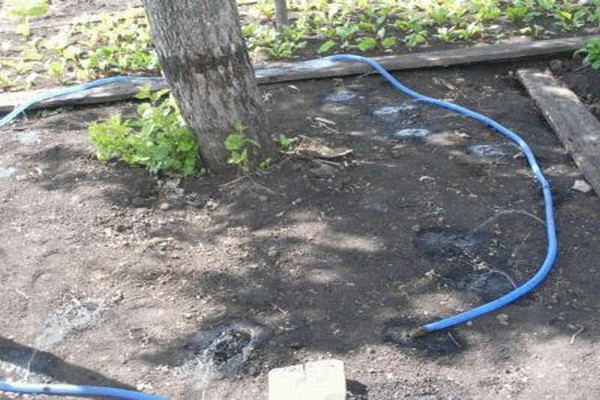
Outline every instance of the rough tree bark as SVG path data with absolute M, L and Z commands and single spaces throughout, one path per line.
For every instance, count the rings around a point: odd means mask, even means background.
M 278 29 L 280 29 L 285 26 L 289 24 L 286 0 L 274 0 L 275 2 L 275 6 L 276 24 Z
M 199 138 L 201 159 L 214 173 L 228 169 L 227 160 L 228 152 L 223 146 L 235 123 L 242 123 L 246 128 L 245 135 L 261 144 L 260 157 L 264 158 L 276 154 L 276 148 L 267 131 L 261 96 L 242 36 L 237 8 L 235 0 L 143 0 L 153 35 L 155 46 L 162 65 L 164 74 L 186 122 Z

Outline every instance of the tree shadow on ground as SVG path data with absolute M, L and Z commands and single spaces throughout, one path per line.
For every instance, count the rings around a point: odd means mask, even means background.
M 374 109 L 397 101 L 397 95 L 381 82 L 369 80 L 370 88 L 361 80 L 351 81 L 347 89 L 367 92 L 368 101 L 358 104 L 324 104 L 325 92 L 339 90 L 333 83 L 305 83 L 298 86 L 307 94 L 290 98 L 289 87 L 274 87 L 273 114 L 279 130 L 291 137 L 300 134 L 317 138 L 332 146 L 345 146 L 354 150 L 351 157 L 334 161 L 289 159 L 266 173 L 227 182 L 220 178 L 186 181 L 181 185 L 185 192 L 215 201 L 210 209 L 181 204 L 172 211 L 157 212 L 161 197 L 157 181 L 142 170 L 100 167 L 79 150 L 49 150 L 51 174 L 58 177 L 55 185 L 37 182 L 48 190 L 72 191 L 78 184 L 92 190 L 91 195 L 127 212 L 145 208 L 167 218 L 177 212 L 183 214 L 177 222 L 148 233 L 162 238 L 172 236 L 184 246 L 204 244 L 215 251 L 185 259 L 185 271 L 176 271 L 162 263 L 168 254 L 153 254 L 158 260 L 149 272 L 141 268 L 121 271 L 118 276 L 121 281 L 153 284 L 159 274 L 173 277 L 161 289 L 174 295 L 172 310 L 207 299 L 220 308 L 189 324 L 175 339 L 161 342 L 140 357 L 148 363 L 178 368 L 197 355 L 187 349 L 198 340 L 198 334 L 237 317 L 265 327 L 271 338 L 256 356 L 258 366 L 250 362 L 248 373 L 299 361 L 298 351 L 311 351 L 345 357 L 369 346 L 387 343 L 415 360 L 457 364 L 470 349 L 487 346 L 490 363 L 509 364 L 524 349 L 515 348 L 521 337 L 533 331 L 545 340 L 574 335 L 572 326 L 586 320 L 597 327 L 598 292 L 585 276 L 559 262 L 547 285 L 531 297 L 503 311 L 511 314 L 510 326 L 499 324 L 494 316 L 476 321 L 474 326 L 438 336 L 446 346 L 436 352 L 438 341 L 422 349 L 404 343 L 402 334 L 406 324 L 411 328 L 483 302 L 482 295 L 495 296 L 487 291 L 510 289 L 512 283 L 522 283 L 535 272 L 545 253 L 545 236 L 540 223 L 524 213 L 537 215 L 541 209 L 541 197 L 521 157 L 477 158 L 468 153 L 470 144 L 506 143 L 482 128 L 424 107 L 391 123 L 374 119 Z M 528 133 L 548 164 L 565 164 L 568 174 L 575 170 L 563 152 L 552 150 L 558 145 L 524 95 L 499 89 L 496 97 L 491 89 L 468 92 L 472 105 L 484 99 L 508 118 L 505 104 L 512 104 L 509 125 Z M 590 238 L 582 244 L 576 237 L 581 226 L 593 237 L 598 229 L 587 221 L 591 210 L 599 210 L 597 202 L 574 196 L 567 190 L 572 174 L 555 176 L 565 194 L 558 217 L 564 227 L 561 251 L 575 265 L 586 265 L 598 254 Z M 396 140 L 389 135 L 403 128 L 432 128 L 436 139 Z M 185 218 L 198 210 L 210 222 L 199 227 Z M 337 123 L 333 128 L 305 118 L 323 116 Z M 573 246 L 586 247 L 582 254 L 571 252 Z M 303 107 L 308 115 L 288 112 Z M 420 86 L 433 90 L 436 86 L 428 81 Z M 578 340 L 590 342 L 591 336 L 581 335 Z M 441 75 L 451 80 L 454 72 Z
M 17 367 L 25 371 L 29 374 L 47 377 L 59 382 L 63 382 L 75 385 L 84 385 L 107 386 L 131 390 L 136 389 L 119 381 L 100 374 L 92 370 L 69 363 L 51 353 L 21 344 L 13 340 L 0 336 L 0 362 L 9 363 L 13 368 Z

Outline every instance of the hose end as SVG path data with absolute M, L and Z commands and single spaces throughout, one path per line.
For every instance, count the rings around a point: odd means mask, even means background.
M 421 338 L 422 337 L 426 336 L 428 332 L 427 331 L 424 327 L 419 327 L 410 334 L 410 338 L 413 339 Z

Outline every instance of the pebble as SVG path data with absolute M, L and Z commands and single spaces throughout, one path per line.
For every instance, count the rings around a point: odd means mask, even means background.
M 219 204 L 215 201 L 211 199 L 206 202 L 206 208 L 210 210 L 215 210 L 217 208 Z
M 160 205 L 160 210 L 165 211 L 170 210 L 172 207 L 172 205 L 166 202 Z
M 507 314 L 498 314 L 496 317 L 498 321 L 501 325 L 509 325 L 509 321 L 508 320 L 509 318 Z
M 408 128 L 406 129 L 402 129 L 392 134 L 393 137 L 396 138 L 402 139 L 409 138 L 424 138 L 432 133 L 431 132 L 431 131 L 427 129 L 419 128 Z
M 572 188 L 573 190 L 578 191 L 584 193 L 589 193 L 592 189 L 591 185 L 584 180 L 576 180 L 573 185 Z

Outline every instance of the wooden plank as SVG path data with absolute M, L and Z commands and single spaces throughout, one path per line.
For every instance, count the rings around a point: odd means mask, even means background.
M 87 90 L 89 91 L 75 93 L 48 100 L 32 105 L 29 110 L 36 109 L 57 107 L 61 106 L 93 104 L 114 102 L 133 98 L 140 90 L 144 84 L 131 82 L 122 82 Z M 38 90 L 34 91 L 10 92 L 0 95 L 0 113 L 4 113 L 12 111 L 14 107 L 29 99 L 53 90 L 62 89 L 60 88 Z M 167 88 L 166 82 L 152 82 L 150 88 L 154 91 Z
M 499 62 L 568 53 L 573 52 L 583 47 L 587 39 L 600 37 L 599 35 L 537 41 L 525 43 L 508 43 L 488 45 L 481 45 L 449 50 L 374 57 L 381 65 L 390 71 L 440 67 L 486 62 Z M 256 74 L 260 83 L 275 83 L 311 79 L 337 77 L 360 74 L 371 71 L 370 67 L 361 63 L 336 63 L 323 59 L 291 63 L 272 63 L 256 66 Z
M 484 45 L 441 51 L 385 56 L 373 58 L 390 71 L 438 67 L 485 62 L 498 62 L 569 53 L 581 48 L 589 38 L 600 36 L 590 36 L 547 40 L 524 43 Z M 301 62 L 284 62 L 255 65 L 255 71 L 259 84 L 283 83 L 301 80 L 347 76 L 366 73 L 371 71 L 370 67 L 361 63 L 351 63 L 333 62 L 326 59 L 317 59 Z M 117 85 L 95 89 L 89 92 L 74 94 L 38 104 L 30 109 L 53 107 L 65 105 L 101 103 L 129 99 L 139 90 L 139 84 L 124 83 Z M 45 91 L 26 91 L 0 94 L 0 113 L 7 113 L 23 101 Z M 155 90 L 167 87 L 162 84 L 156 84 Z
M 549 73 L 534 69 L 523 69 L 517 71 L 518 77 L 546 119 L 570 154 L 582 173 L 598 195 L 600 195 L 600 121 L 593 116 L 579 99 L 576 94 L 564 86 Z
M 268 397 L 269 400 L 346 400 L 346 385 L 343 361 L 333 360 L 322 360 L 283 368 L 279 368 L 271 370 L 268 375 L 268 388 L 269 392 Z

